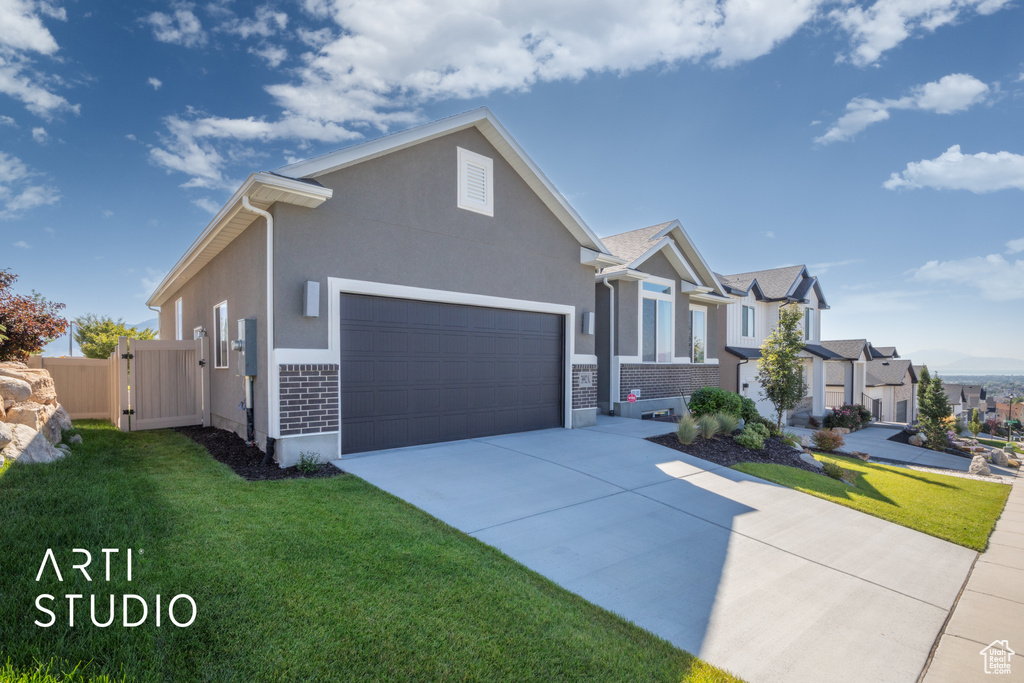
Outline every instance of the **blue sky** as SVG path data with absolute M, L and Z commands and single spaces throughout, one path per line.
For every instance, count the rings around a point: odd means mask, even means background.
M 1024 23 L 1021 9 L 1009 0 L 879 0 L 861 3 L 814 0 L 697 0 L 456 2 L 299 0 L 273 3 L 57 2 L 0 0 L 0 264 L 20 274 L 18 286 L 66 303 L 71 317 L 90 312 L 139 321 L 155 316 L 143 305 L 148 294 L 246 175 L 482 105 L 491 109 L 600 236 L 679 218 L 715 271 L 730 273 L 803 263 L 819 276 L 832 310 L 822 316 L 826 338 L 863 337 L 907 351 L 944 348 L 963 355 L 1024 357 Z

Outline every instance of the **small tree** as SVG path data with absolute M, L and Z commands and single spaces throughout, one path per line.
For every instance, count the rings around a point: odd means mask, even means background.
M 108 316 L 98 317 L 93 314 L 87 314 L 74 320 L 76 328 L 74 336 L 84 355 L 89 358 L 105 359 L 116 349 L 119 337 L 122 336 L 133 339 L 147 340 L 156 339 L 156 333 L 148 327 L 140 330 L 128 326 L 122 319 L 114 320 Z
M 980 420 L 979 413 L 979 409 L 973 409 L 971 418 L 968 424 L 968 428 L 972 435 L 976 439 L 981 431 L 983 426 Z
M 803 348 L 803 337 L 801 325 L 803 318 L 802 308 L 795 305 L 780 306 L 778 323 L 761 348 L 761 358 L 758 362 L 757 380 L 762 386 L 762 395 L 775 407 L 777 415 L 777 428 L 781 430 L 783 413 L 796 407 L 804 397 L 806 388 L 803 378 L 803 364 L 799 356 Z
M 937 376 L 933 378 L 928 377 L 927 371 L 923 371 L 921 386 L 919 386 L 919 411 L 921 431 L 928 437 L 928 447 L 943 451 L 950 443 L 948 432 L 950 428 L 948 423 L 952 413 L 941 378 Z
M 17 280 L 18 276 L 8 269 L 0 269 L 0 323 L 4 328 L 4 334 L 0 340 L 0 361 L 27 359 L 30 355 L 39 353 L 47 343 L 60 336 L 66 330 L 67 322 L 59 313 L 65 305 L 49 301 L 39 293 L 33 291 L 30 296 L 14 294 L 10 289 Z

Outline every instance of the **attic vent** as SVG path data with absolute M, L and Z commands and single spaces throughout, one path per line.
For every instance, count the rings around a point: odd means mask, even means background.
M 493 161 L 489 158 L 459 147 L 458 152 L 458 208 L 464 209 L 493 217 Z

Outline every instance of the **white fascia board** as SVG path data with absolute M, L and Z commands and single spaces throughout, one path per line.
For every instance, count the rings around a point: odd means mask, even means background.
M 147 300 L 147 306 L 159 306 L 166 301 L 169 293 L 168 289 L 188 266 L 192 263 L 235 216 L 244 209 L 241 205 L 241 197 L 250 195 L 261 187 L 270 187 L 298 196 L 319 201 L 321 203 L 333 195 L 333 190 L 290 178 L 285 178 L 266 172 L 259 172 L 250 175 L 247 179 L 218 212 L 174 266 L 163 279 Z
M 694 284 L 699 285 L 704 284 L 691 267 L 672 239 L 667 236 L 663 238 L 639 257 L 629 264 L 629 269 L 637 269 L 647 260 L 655 254 L 664 250 L 668 250 L 668 259 L 680 276 L 684 278 L 689 277 Z
M 605 267 L 625 264 L 626 260 L 610 254 L 595 251 L 586 247 L 580 246 L 580 264 L 598 267 Z
M 614 281 L 618 280 L 637 281 L 647 280 L 650 276 L 647 274 L 639 271 L 627 269 L 623 271 L 618 271 L 608 274 L 599 274 L 595 276 L 596 281 L 601 281 L 605 280 Z
M 710 284 L 719 294 L 726 295 L 725 290 L 678 219 L 676 219 L 657 234 L 655 238 L 666 236 L 673 232 L 678 231 L 676 242 L 680 248 L 703 272 L 703 284 Z
M 558 190 L 554 186 L 487 107 L 481 107 L 470 111 L 313 158 L 275 169 L 275 173 L 295 177 L 316 177 L 470 127 L 476 127 L 525 181 L 582 245 L 602 254 L 611 255 L 598 237 Z

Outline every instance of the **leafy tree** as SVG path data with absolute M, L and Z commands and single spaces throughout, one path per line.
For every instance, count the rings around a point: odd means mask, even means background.
M 36 292 L 29 296 L 15 294 L 10 290 L 19 277 L 8 269 L 0 269 L 0 324 L 4 329 L 4 334 L 0 338 L 0 361 L 15 360 L 25 360 L 30 355 L 39 353 L 47 343 L 60 336 L 66 329 L 67 321 L 58 313 L 64 308 L 64 304 L 52 302 Z
M 117 346 L 119 337 L 123 336 L 132 339 L 151 340 L 156 338 L 156 333 L 148 327 L 141 330 L 130 327 L 121 319 L 114 320 L 107 316 L 98 317 L 92 313 L 76 318 L 74 323 L 77 328 L 74 332 L 74 337 L 87 358 L 107 359 Z
M 804 397 L 806 388 L 803 378 L 803 363 L 799 356 L 804 344 L 801 326 L 803 319 L 802 308 L 796 305 L 780 306 L 778 323 L 761 348 L 761 358 L 758 362 L 758 371 L 757 378 L 762 387 L 761 395 L 775 406 L 777 417 L 777 428 L 781 430 L 783 413 L 796 407 Z
M 982 424 L 980 420 L 978 408 L 973 408 L 972 415 L 968 427 L 974 438 L 977 438 L 982 429 Z

